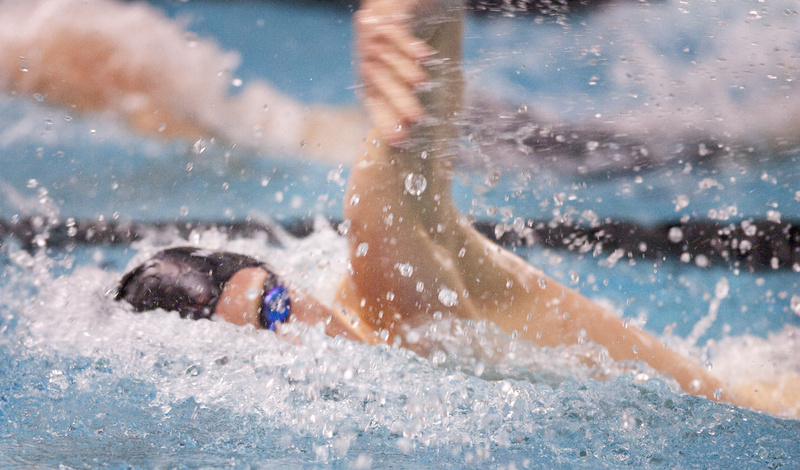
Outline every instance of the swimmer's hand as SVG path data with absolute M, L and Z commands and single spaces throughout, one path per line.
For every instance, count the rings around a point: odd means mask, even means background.
M 396 144 L 408 138 L 407 127 L 421 120 L 425 115 L 425 111 L 415 94 L 415 88 L 425 82 L 429 77 L 423 66 L 424 61 L 437 52 L 411 33 L 411 14 L 418 5 L 431 0 L 364 0 L 355 15 L 356 53 L 359 61 L 358 70 L 363 82 L 363 98 L 373 123 L 383 141 L 390 144 Z

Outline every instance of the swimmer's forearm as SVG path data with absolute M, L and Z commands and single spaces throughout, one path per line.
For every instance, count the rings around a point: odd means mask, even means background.
M 630 360 L 641 360 L 660 372 L 674 378 L 685 392 L 711 399 L 735 402 L 732 390 L 726 390 L 722 382 L 696 362 L 668 348 L 654 336 L 632 325 L 573 290 L 566 289 L 565 310 L 569 312 L 572 336 L 576 338 L 575 331 L 579 335 L 585 332 L 586 338 L 605 347 L 612 358 L 619 361 Z

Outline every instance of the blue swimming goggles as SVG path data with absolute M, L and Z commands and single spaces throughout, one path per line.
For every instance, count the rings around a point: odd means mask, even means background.
M 289 293 L 285 287 L 279 283 L 274 275 L 270 275 L 265 283 L 263 300 L 259 315 L 259 321 L 262 327 L 267 329 L 274 330 L 277 323 L 282 323 L 288 320 L 291 313 L 291 301 Z

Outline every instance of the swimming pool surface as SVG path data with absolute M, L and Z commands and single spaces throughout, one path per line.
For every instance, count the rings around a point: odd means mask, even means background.
M 101 116 L 78 114 L 28 97 L 0 96 L 0 218 L 38 214 L 60 218 L 142 221 L 319 219 L 319 229 L 304 239 L 282 238 L 282 246 L 268 245 L 260 238 L 230 240 L 214 231 L 193 234 L 188 240 L 153 238 L 128 246 L 87 246 L 33 253 L 6 239 L 0 249 L 0 464 L 4 468 L 308 468 L 797 468 L 800 461 L 800 422 L 686 396 L 668 379 L 639 364 L 611 363 L 591 344 L 550 351 L 506 338 L 485 325 L 440 323 L 426 333 L 437 347 L 429 358 L 388 346 L 369 346 L 326 337 L 319 327 L 300 332 L 293 341 L 219 322 L 189 322 L 159 311 L 134 316 L 109 296 L 124 269 L 165 245 L 189 244 L 240 251 L 271 260 L 283 273 L 324 299 L 329 299 L 346 265 L 346 243 L 324 220 L 340 216 L 348 167 L 208 143 L 163 140 L 141 135 Z M 596 164 L 583 173 L 536 161 L 522 151 L 485 167 L 463 164 L 454 190 L 458 206 L 478 219 L 513 224 L 514 219 L 611 218 L 649 224 L 684 218 L 728 221 L 796 219 L 800 208 L 800 152 L 794 142 L 768 139 L 792 121 L 800 60 L 800 18 L 791 2 L 692 2 L 626 3 L 557 20 L 518 16 L 469 17 L 465 43 L 467 75 L 476 92 L 517 114 L 532 109 L 554 121 L 612 126 L 618 133 L 644 138 L 661 163 L 640 168 Z M 729 380 L 757 379 L 800 369 L 800 296 L 797 270 L 697 266 L 699 260 L 616 258 L 610 253 L 582 254 L 533 246 L 516 251 L 558 279 L 607 304 Z M 279 2 L 159 1 L 151 4 L 242 57 L 236 76 L 245 82 L 264 78 L 300 102 L 354 105 L 350 13 L 344 9 Z M 726 155 L 704 160 L 705 148 L 682 139 L 701 134 L 726 143 Z M 698 158 L 687 159 L 681 145 L 697 146 Z M 465 154 L 481 151 L 465 140 Z

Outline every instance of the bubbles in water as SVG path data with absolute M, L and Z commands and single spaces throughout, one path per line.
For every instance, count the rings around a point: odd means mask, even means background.
M 357 247 L 356 252 L 356 257 L 362 257 L 366 255 L 368 251 L 369 247 L 369 244 L 365 242 L 361 242 Z
M 404 277 L 409 277 L 413 274 L 414 270 L 413 266 L 411 264 L 407 263 L 396 263 L 395 268 L 399 270 L 400 274 Z
M 683 239 L 683 232 L 681 228 L 679 227 L 671 227 L 668 233 L 668 237 L 670 241 L 674 243 L 678 243 L 682 241 Z
M 456 292 L 445 287 L 439 289 L 438 297 L 439 301 L 444 305 L 448 307 L 455 306 L 458 302 L 458 295 Z
M 411 172 L 407 175 L 404 182 L 405 189 L 408 193 L 412 195 L 417 196 L 421 195 L 425 190 L 427 186 L 427 181 L 424 175 L 419 174 Z

